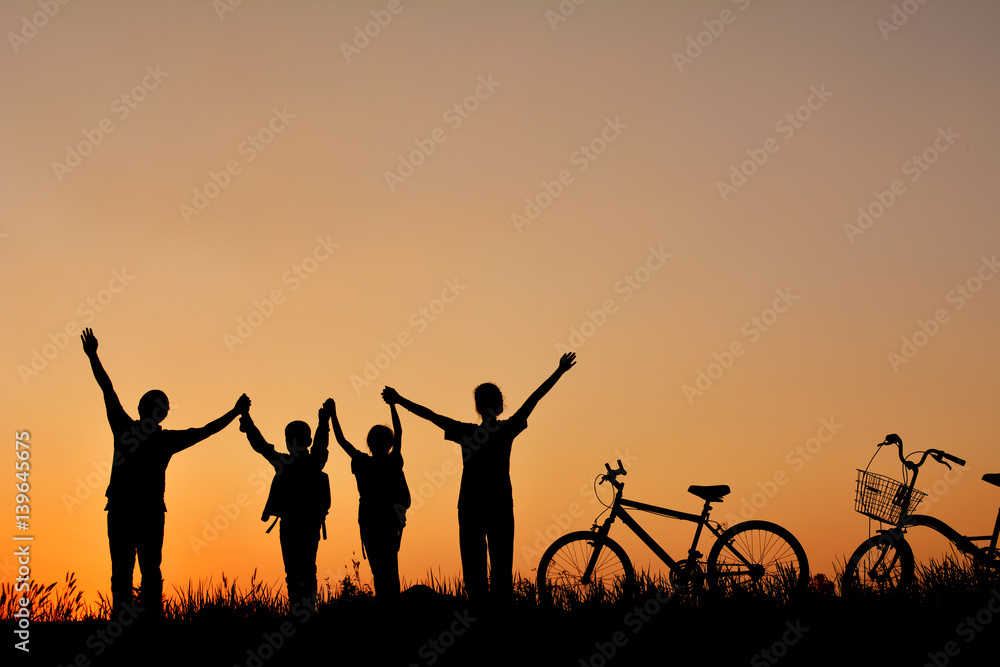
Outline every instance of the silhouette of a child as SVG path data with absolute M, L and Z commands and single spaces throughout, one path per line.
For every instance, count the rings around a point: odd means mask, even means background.
M 279 535 L 290 608 L 300 602 L 315 612 L 317 586 L 316 563 L 320 534 L 330 503 L 329 480 L 323 469 L 328 459 L 329 427 L 327 412 L 320 407 L 318 424 L 313 442 L 308 424 L 301 421 L 290 422 L 285 429 L 287 454 L 279 452 L 265 440 L 247 411 L 240 418 L 240 430 L 245 432 L 251 447 L 265 458 L 276 470 L 262 516 L 262 521 L 268 521 L 272 516 L 280 518 Z
M 410 497 L 403 470 L 403 460 L 401 454 L 401 426 L 395 405 L 390 403 L 393 429 L 378 424 L 370 429 L 367 439 L 370 455 L 360 451 L 346 440 L 336 414 L 334 399 L 328 399 L 323 406 L 330 415 L 336 440 L 351 458 L 351 469 L 356 478 L 360 498 L 358 519 L 363 547 L 367 555 L 374 579 L 376 598 L 381 605 L 393 605 L 400 594 L 398 558 L 402 532 L 405 525 L 405 513 L 410 504 Z
M 482 607 L 490 592 L 497 606 L 509 605 L 512 593 L 512 576 L 514 525 L 510 462 L 513 441 L 527 426 L 527 420 L 539 401 L 575 363 L 575 353 L 567 353 L 561 357 L 556 371 L 540 385 L 508 420 L 497 420 L 504 407 L 502 393 L 496 385 L 487 383 L 478 386 L 474 393 L 476 408 L 482 423 L 463 423 L 437 414 L 427 408 L 402 397 L 392 388 L 386 387 L 383 393 L 386 402 L 397 403 L 416 415 L 443 429 L 445 439 L 462 445 L 463 471 L 458 504 L 460 549 L 466 589 L 471 603 Z
M 170 409 L 166 394 L 159 390 L 152 390 L 143 395 L 138 404 L 139 420 L 134 420 L 126 413 L 97 353 L 98 341 L 92 330 L 87 327 L 81 335 L 83 349 L 90 361 L 93 373 L 103 394 L 108 421 L 114 436 L 114 452 L 113 465 L 106 495 L 109 546 L 112 564 L 112 618 L 118 618 L 132 602 L 132 580 L 137 557 L 141 574 L 140 602 L 147 620 L 158 621 L 162 619 L 162 586 L 161 561 L 166 507 L 164 501 L 165 471 L 173 455 L 219 432 L 250 406 L 250 400 L 244 393 L 229 412 L 202 427 L 182 430 L 165 430 L 160 425 Z

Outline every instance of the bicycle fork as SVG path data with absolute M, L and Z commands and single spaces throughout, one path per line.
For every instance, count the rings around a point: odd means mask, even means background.
M 581 582 L 585 585 L 590 585 L 592 575 L 596 568 L 600 555 L 604 540 L 608 536 L 611 525 L 617 517 L 617 508 L 615 508 L 599 529 L 595 533 L 595 538 L 593 541 L 594 549 L 592 553 L 582 577 Z

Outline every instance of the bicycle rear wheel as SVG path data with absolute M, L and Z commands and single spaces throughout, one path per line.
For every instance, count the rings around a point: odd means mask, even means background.
M 894 594 L 904 590 L 914 579 L 914 559 L 912 549 L 902 536 L 896 537 L 887 532 L 867 540 L 858 547 L 846 564 L 841 587 L 843 596 L 857 596 L 868 593 Z
M 537 587 L 540 602 L 568 609 L 580 603 L 596 602 L 618 599 L 634 589 L 635 581 L 634 569 L 623 548 L 610 538 L 592 532 L 578 531 L 560 537 L 544 553 L 538 566 Z M 588 575 L 588 568 L 593 560 L 593 569 Z
M 707 572 L 709 587 L 711 591 L 729 593 L 740 590 L 746 590 L 778 596 L 782 596 L 806 587 L 809 579 L 808 561 L 803 547 L 789 531 L 778 525 L 767 521 L 747 521 L 731 527 L 720 536 L 712 547 L 707 560 Z

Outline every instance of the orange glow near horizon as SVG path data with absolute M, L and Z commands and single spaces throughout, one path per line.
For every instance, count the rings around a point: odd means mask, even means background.
M 927 4 L 896 26 L 891 2 L 587 2 L 565 17 L 553 2 L 245 2 L 221 14 L 212 1 L 68 4 L 32 32 L 35 1 L 17 0 L 0 8 L 7 39 L 2 174 L 7 194 L 0 236 L 6 322 L 2 399 L 9 453 L 17 431 L 30 431 L 32 577 L 48 584 L 73 571 L 90 602 L 111 588 L 104 497 L 113 445 L 100 393 L 78 339 L 83 327 L 94 327 L 102 361 L 131 416 L 145 390 L 162 388 L 171 400 L 165 428 L 199 427 L 227 411 L 244 391 L 263 435 L 281 450 L 288 421 L 313 423 L 323 399 L 334 397 L 347 438 L 360 447 L 370 426 L 390 422 L 383 385 L 448 417 L 474 422 L 473 388 L 485 380 L 499 384 L 511 413 L 555 369 L 562 350 L 574 349 L 579 360 L 540 403 L 515 443 L 511 463 L 516 523 L 514 568 L 532 578 L 542 550 L 563 532 L 588 529 L 601 511 L 591 484 L 606 462 L 625 462 L 627 498 L 696 512 L 690 484 L 729 484 L 733 493 L 714 509 L 717 520 L 768 519 L 788 528 L 805 546 L 812 572 L 832 575 L 868 533 L 868 521 L 853 511 L 855 479 L 887 432 L 901 434 L 907 451 L 941 447 L 969 461 L 954 472 L 930 462 L 920 473 L 926 511 L 973 535 L 992 529 L 1000 493 L 979 478 L 1000 469 L 997 401 L 1000 246 L 996 201 L 1000 64 L 996 3 Z M 166 481 L 165 591 L 221 577 L 284 583 L 278 536 L 259 520 L 272 472 L 234 425 L 172 459 Z M 400 553 L 401 575 L 407 583 L 461 577 L 456 509 L 462 457 L 436 427 L 401 409 L 405 470 L 413 498 Z M 329 464 L 333 504 L 318 559 L 319 577 L 337 583 L 361 557 L 356 487 L 347 456 L 332 442 Z M 691 525 L 638 516 L 678 559 L 690 544 Z M 612 530 L 640 568 L 654 566 L 652 554 L 621 527 Z M 899 477 L 894 452 L 884 451 L 871 469 Z M 922 560 L 944 552 L 943 541 L 916 537 Z M 0 581 L 16 576 L 9 548 Z

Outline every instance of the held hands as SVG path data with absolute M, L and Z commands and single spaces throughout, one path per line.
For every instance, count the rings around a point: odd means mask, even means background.
M 238 414 L 245 417 L 248 416 L 248 412 L 251 404 L 251 400 L 246 394 L 242 394 L 235 404 L 234 411 Z
M 387 404 L 391 405 L 399 403 L 401 398 L 397 391 L 390 387 L 386 386 L 382 393 L 382 397 Z
M 328 397 L 324 402 L 320 410 L 319 415 L 320 419 L 324 419 L 335 416 L 336 412 L 336 407 L 334 399 Z
M 558 370 L 560 373 L 564 373 L 576 364 L 576 352 L 569 352 L 564 354 L 563 354 L 559 361 Z
M 98 341 L 91 328 L 86 328 L 81 335 L 81 339 L 84 352 L 88 357 L 96 354 L 98 346 Z

